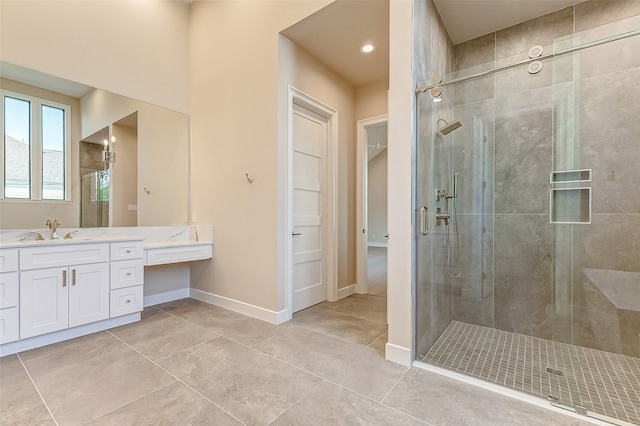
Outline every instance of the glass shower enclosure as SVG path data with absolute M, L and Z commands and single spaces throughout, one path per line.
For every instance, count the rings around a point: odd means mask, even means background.
M 110 180 L 110 170 L 91 172 L 81 177 L 81 216 L 80 226 L 83 228 L 96 227 L 109 227 L 109 221 Z
M 617 424 L 640 424 L 640 101 L 640 16 L 635 16 L 556 39 L 550 44 L 480 63 L 471 49 L 455 49 L 455 64 L 475 63 L 444 76 L 426 76 L 416 97 L 418 135 L 414 155 L 414 217 L 419 218 L 415 234 L 415 344 L 417 361 L 479 378 L 550 400 L 552 404 Z

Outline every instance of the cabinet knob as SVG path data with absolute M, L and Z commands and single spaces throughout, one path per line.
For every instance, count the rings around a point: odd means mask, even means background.
M 126 274 L 127 278 L 129 276 L 131 276 L 131 272 L 127 272 Z
M 128 249 L 124 252 L 128 254 L 132 252 L 130 251 L 132 250 Z
M 132 300 L 128 299 L 124 302 L 128 304 L 129 303 L 131 303 L 131 301 Z

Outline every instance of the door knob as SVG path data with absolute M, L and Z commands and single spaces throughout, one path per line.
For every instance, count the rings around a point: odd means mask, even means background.
M 301 233 L 297 233 L 293 232 L 292 235 L 293 236 L 300 236 L 303 234 Z

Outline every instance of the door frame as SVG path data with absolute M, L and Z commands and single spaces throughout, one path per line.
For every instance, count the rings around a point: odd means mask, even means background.
M 287 139 L 287 196 L 285 213 L 286 221 L 284 240 L 287 254 L 285 258 L 287 287 L 287 320 L 292 319 L 293 285 L 293 248 L 291 235 L 293 227 L 293 122 L 294 104 L 300 106 L 321 116 L 327 120 L 327 131 L 325 167 L 325 204 L 323 213 L 325 220 L 323 229 L 325 245 L 325 271 L 327 294 L 327 301 L 336 301 L 338 293 L 337 284 L 338 269 L 337 264 L 338 243 L 337 234 L 337 167 L 338 141 L 338 111 L 326 105 L 289 84 L 288 88 Z
M 357 200 L 356 211 L 357 222 L 356 229 L 356 242 L 357 272 L 356 293 L 363 294 L 367 292 L 367 266 L 368 244 L 368 223 L 367 218 L 368 214 L 367 207 L 368 198 L 367 191 L 368 187 L 367 183 L 368 175 L 368 156 L 366 128 L 372 126 L 388 123 L 388 115 L 386 114 L 357 121 L 357 149 L 356 158 L 357 168 L 356 172 L 357 186 L 357 191 L 356 196 Z

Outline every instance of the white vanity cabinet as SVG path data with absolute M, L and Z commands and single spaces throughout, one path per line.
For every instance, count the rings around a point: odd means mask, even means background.
M 111 243 L 110 286 L 110 317 L 112 318 L 133 313 L 143 311 L 143 305 L 144 259 L 144 249 L 142 241 L 129 241 L 125 242 Z
M 109 318 L 109 244 L 77 244 L 79 245 L 39 247 L 20 249 L 20 339 L 36 336 L 107 319 Z
M 0 249 L 0 344 L 12 342 L 19 339 L 19 322 L 18 299 L 18 249 Z

